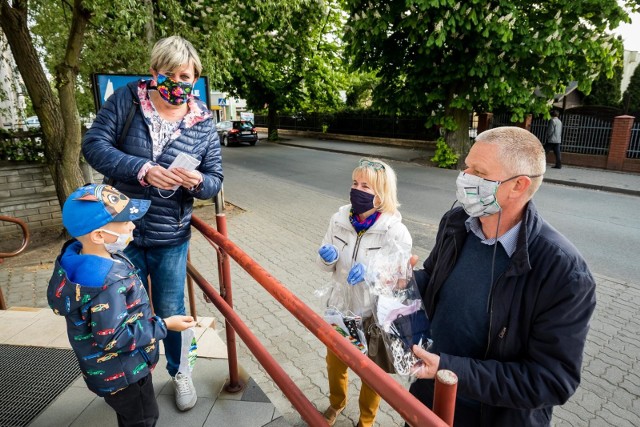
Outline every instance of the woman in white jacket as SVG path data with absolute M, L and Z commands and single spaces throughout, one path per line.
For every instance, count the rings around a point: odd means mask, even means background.
M 372 318 L 372 305 L 368 288 L 364 282 L 365 268 L 369 259 L 387 242 L 393 240 L 410 248 L 412 243 L 411 237 L 397 209 L 399 205 L 397 198 L 397 181 L 395 173 L 389 165 L 377 159 L 361 159 L 358 166 L 353 170 L 350 196 L 351 204 L 343 206 L 331 218 L 328 229 L 318 252 L 317 262 L 323 270 L 331 272 L 334 286 L 327 305 L 335 307 L 345 313 L 351 313 L 362 316 L 365 333 L 369 348 L 369 357 L 388 372 L 393 372 L 391 362 L 388 358 Z M 326 356 L 330 394 L 330 406 L 324 411 L 324 416 L 330 426 L 334 424 L 338 415 L 343 411 L 347 402 L 348 376 L 347 366 L 329 349 Z M 359 398 L 360 415 L 358 426 L 372 426 L 380 403 L 380 396 L 363 381 Z

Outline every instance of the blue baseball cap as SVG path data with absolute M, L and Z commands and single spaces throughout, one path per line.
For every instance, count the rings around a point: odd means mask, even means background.
M 74 191 L 65 201 L 62 211 L 62 223 L 72 237 L 82 236 L 111 222 L 124 222 L 137 220 L 144 216 L 150 205 L 150 200 L 131 199 L 113 187 L 108 185 L 88 184 Z

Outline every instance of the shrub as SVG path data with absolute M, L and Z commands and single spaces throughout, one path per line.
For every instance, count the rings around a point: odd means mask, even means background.
M 459 156 L 449 147 L 444 138 L 440 137 L 436 142 L 436 146 L 435 155 L 430 160 L 435 163 L 438 167 L 442 168 L 451 169 L 457 165 L 458 160 Z
M 45 162 L 44 146 L 42 141 L 42 137 L 40 133 L 26 132 L 9 132 L 3 129 L 0 133 L 0 160 L 11 161 L 38 162 Z

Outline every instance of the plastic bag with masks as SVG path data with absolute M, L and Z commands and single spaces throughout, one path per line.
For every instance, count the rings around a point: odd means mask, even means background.
M 365 277 L 365 281 L 369 287 L 374 302 L 373 315 L 377 324 L 383 332 L 383 339 L 397 373 L 410 382 L 415 380 L 415 366 L 420 360 L 413 354 L 412 346 L 416 344 L 428 350 L 431 343 L 430 334 L 430 324 L 415 282 L 411 281 L 412 273 L 412 267 L 409 262 L 411 257 L 411 246 L 390 240 L 368 261 Z

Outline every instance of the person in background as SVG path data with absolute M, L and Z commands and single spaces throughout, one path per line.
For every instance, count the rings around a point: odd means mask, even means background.
M 149 200 L 130 199 L 111 186 L 90 184 L 74 190 L 63 205 L 62 220 L 67 231 L 74 238 L 65 243 L 57 259 L 47 292 L 48 303 L 55 313 L 66 318 L 68 337 L 88 388 L 98 395 L 104 397 L 106 403 L 115 410 L 119 426 L 153 427 L 160 416 L 151 374 L 159 358 L 159 340 L 165 337 L 168 330 L 181 331 L 194 326 L 196 322 L 191 316 L 171 316 L 164 319 L 152 315 L 148 296 L 134 266 L 122 252 L 132 238 L 133 222 L 144 216 L 149 207 Z
M 193 88 L 202 71 L 201 61 L 193 46 L 186 40 L 176 35 L 158 41 L 152 49 L 150 63 L 151 79 L 133 82 L 118 90 L 107 100 L 83 139 L 82 151 L 87 162 L 119 190 L 128 196 L 152 201 L 147 215 L 135 221 L 134 242 L 124 251 L 140 271 L 140 277 L 148 290 L 148 275 L 152 288 L 151 296 L 155 313 L 162 317 L 185 314 L 185 288 L 187 255 L 191 233 L 191 220 L 194 198 L 209 199 L 219 192 L 223 179 L 219 140 L 211 113 L 204 103 L 193 97 Z M 164 341 L 168 372 L 173 379 L 177 408 L 182 411 L 190 409 L 196 404 L 197 395 L 191 376 L 191 366 L 183 348 L 192 345 L 184 333 L 170 331 Z M 180 153 L 188 154 L 198 166 L 194 169 L 180 167 L 168 169 Z
M 515 127 L 500 127 L 480 133 L 465 160 L 466 167 L 457 177 L 457 202 L 462 206 L 451 209 L 441 220 L 434 247 L 421 269 L 413 272 L 430 320 L 433 344 L 428 352 L 414 345 L 414 352 L 422 361 L 416 368 L 418 379 L 410 386 L 410 392 L 430 408 L 433 401 L 434 376 L 439 369 L 452 370 L 459 377 L 454 425 L 458 427 L 472 426 L 503 427 L 550 426 L 554 406 L 563 404 L 572 396 L 579 384 L 585 343 L 595 305 L 595 282 L 583 257 L 569 241 L 542 218 L 532 199 L 542 182 L 546 166 L 544 150 L 538 139 L 528 131 Z
M 407 245 L 410 251 L 412 239 L 398 211 L 397 188 L 397 181 L 395 173 L 389 165 L 378 159 L 360 159 L 359 165 L 353 170 L 350 196 L 351 204 L 343 206 L 331 217 L 328 228 L 318 252 L 317 263 L 324 271 L 331 272 L 336 287 L 329 298 L 328 305 L 338 307 L 344 312 L 349 312 L 362 316 L 365 336 L 369 347 L 369 357 L 387 372 L 393 372 L 393 366 L 384 348 L 384 344 L 378 330 L 374 330 L 375 323 L 373 319 L 372 306 L 362 302 L 370 301 L 368 288 L 364 281 L 366 264 L 369 258 L 388 241 L 393 240 Z M 333 425 L 347 403 L 348 379 L 347 365 L 328 349 L 326 358 L 329 382 L 330 404 L 323 414 L 329 425 Z M 358 426 L 365 427 L 372 426 L 380 403 L 380 396 L 363 381 L 359 398 L 360 413 Z M 338 300 L 348 292 L 351 296 L 344 307 Z M 373 348 L 378 349 L 374 355 Z
M 559 112 L 556 110 L 551 110 L 551 118 L 548 124 L 546 132 L 546 137 L 545 152 L 549 151 L 553 151 L 555 156 L 555 165 L 553 168 L 561 169 L 562 166 L 561 161 L 561 155 L 560 148 L 562 132 L 562 123 L 559 118 Z

